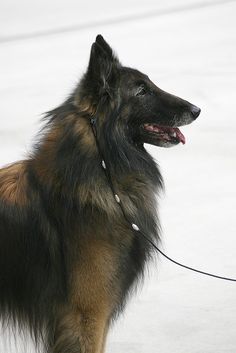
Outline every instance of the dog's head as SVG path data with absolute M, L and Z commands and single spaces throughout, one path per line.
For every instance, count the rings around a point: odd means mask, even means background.
M 157 87 L 146 75 L 134 69 L 122 66 L 111 48 L 100 34 L 92 45 L 88 69 L 78 88 L 77 96 L 80 100 L 76 103 L 80 106 L 81 110 L 89 108 L 91 115 L 99 111 L 108 119 L 113 119 L 113 123 L 114 129 L 118 128 L 126 133 L 130 142 L 138 146 L 147 143 L 163 147 L 168 147 L 176 145 L 179 143 L 185 143 L 185 137 L 177 127 L 192 123 L 200 115 L 200 108 L 180 98 L 166 92 Z M 109 118 L 111 110 L 113 112 L 113 116 Z

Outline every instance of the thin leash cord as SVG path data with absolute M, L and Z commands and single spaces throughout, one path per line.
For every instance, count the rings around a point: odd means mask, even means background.
M 90 121 L 98 152 L 101 159 L 101 166 L 103 169 L 108 182 L 110 188 L 113 194 L 115 200 L 118 204 L 120 208 L 125 219 L 130 226 L 132 230 L 141 235 L 147 242 L 153 246 L 153 248 L 165 258 L 171 262 L 181 267 L 194 272 L 204 275 L 223 280 L 229 281 L 236 282 L 236 279 L 231 278 L 217 275 L 196 269 L 192 267 L 183 264 L 173 259 L 167 255 L 155 245 L 155 244 L 136 224 L 131 221 L 127 215 L 123 206 L 122 202 L 119 197 L 118 194 L 116 194 L 115 190 L 109 170 L 106 164 L 98 141 L 97 134 L 96 123 L 97 119 L 98 118 L 94 117 L 89 119 L 91 120 Z

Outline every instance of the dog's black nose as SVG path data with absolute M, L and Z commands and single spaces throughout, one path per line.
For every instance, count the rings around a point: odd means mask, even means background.
M 201 111 L 201 109 L 194 105 L 192 105 L 190 109 L 192 114 L 195 120 L 197 117 L 198 117 Z

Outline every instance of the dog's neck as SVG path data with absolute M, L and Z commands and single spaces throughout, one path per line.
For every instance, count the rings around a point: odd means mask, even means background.
M 110 205 L 109 209 L 113 212 L 116 207 L 114 206 L 113 197 L 110 192 L 101 164 L 102 158 L 98 151 L 88 116 L 85 114 L 78 114 L 72 105 L 68 105 L 51 113 L 42 138 L 36 147 L 33 155 L 31 164 L 38 182 L 46 185 L 48 192 L 56 196 L 56 194 L 76 200 L 83 204 L 91 203 L 106 209 L 108 204 Z M 162 186 L 162 179 L 159 171 L 151 156 L 144 150 L 142 151 L 130 143 L 122 130 L 112 126 L 108 123 L 103 126 L 99 126 L 98 138 L 101 145 L 103 155 L 111 174 L 115 186 L 126 200 L 128 208 L 132 211 L 133 207 L 129 201 L 140 195 L 140 199 L 147 198 Z

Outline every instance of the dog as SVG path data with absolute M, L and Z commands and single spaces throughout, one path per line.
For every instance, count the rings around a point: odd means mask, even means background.
M 162 147 L 170 147 L 186 141 L 178 127 L 193 122 L 200 113 L 200 109 L 186 101 L 161 90 L 144 74 L 134 69 L 122 66 L 116 55 L 102 36 L 98 35 L 92 46 L 87 71 L 69 97 L 62 105 L 46 114 L 46 123 L 28 158 L 0 169 L 0 317 L 4 326 L 10 325 L 20 332 L 28 330 L 37 346 L 45 353 L 103 353 L 110 324 L 124 308 L 127 300 L 143 276 L 145 267 L 153 252 L 150 244 L 132 230 L 115 199 L 101 164 L 101 150 L 115 190 L 121 200 L 126 213 L 153 241 L 158 242 L 160 235 L 160 227 L 156 207 L 156 196 L 163 186 L 163 181 L 157 165 L 145 148 L 144 143 Z M 100 147 L 100 153 L 89 121 L 96 116 L 96 137 Z

